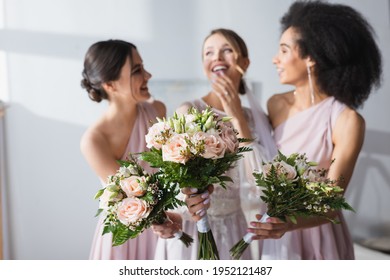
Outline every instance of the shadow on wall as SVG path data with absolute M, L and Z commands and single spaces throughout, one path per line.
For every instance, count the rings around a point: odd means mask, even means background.
M 99 182 L 85 162 L 80 152 L 79 145 L 80 137 L 86 128 L 80 126 L 40 117 L 31 113 L 28 109 L 18 104 L 11 104 L 6 114 L 6 142 L 8 169 L 8 185 L 6 189 L 7 209 L 9 225 L 7 230 L 9 238 L 10 259 L 21 259 L 25 260 L 36 259 L 46 260 L 53 259 L 87 259 L 94 230 L 97 220 L 94 216 L 97 208 L 97 202 L 92 199 L 99 186 Z
M 390 219 L 388 215 L 390 208 L 389 204 L 390 192 L 390 151 L 389 147 L 390 139 L 390 133 L 386 132 L 371 130 L 367 130 L 364 144 L 351 181 L 347 190 L 346 196 L 351 205 L 355 208 L 356 213 L 345 213 L 353 238 L 357 241 L 363 240 L 368 238 L 390 236 Z

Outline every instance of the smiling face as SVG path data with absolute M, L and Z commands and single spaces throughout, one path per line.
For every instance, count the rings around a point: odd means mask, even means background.
M 208 79 L 212 80 L 214 75 L 219 75 L 224 74 L 238 84 L 241 78 L 242 74 L 237 70 L 237 66 L 238 66 L 245 71 L 249 63 L 248 59 L 241 56 L 239 52 L 223 35 L 219 33 L 214 34 L 209 36 L 205 41 L 203 47 L 203 55 L 202 53 L 204 71 Z
M 130 58 L 127 58 L 126 62 L 121 70 L 120 76 L 118 80 L 113 82 L 113 85 L 116 91 L 121 96 L 131 97 L 134 101 L 139 102 L 145 101 L 149 99 L 151 95 L 150 96 L 149 90 L 147 85 L 148 81 L 151 77 L 151 74 L 145 70 L 142 60 L 137 50 L 133 48 L 132 53 L 132 66 L 130 63 Z
M 308 77 L 307 70 L 307 65 L 309 58 L 304 59 L 300 57 L 298 45 L 297 45 L 296 41 L 299 35 L 290 26 L 282 35 L 280 41 L 279 50 L 276 56 L 274 57 L 273 62 L 276 65 L 279 78 L 281 84 L 288 84 L 296 86 L 300 86 L 307 82 Z

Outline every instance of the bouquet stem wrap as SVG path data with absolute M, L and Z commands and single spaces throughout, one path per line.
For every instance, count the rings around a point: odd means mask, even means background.
M 196 224 L 197 226 L 199 242 L 198 257 L 199 260 L 219 260 L 219 255 L 217 247 L 209 223 L 207 214 L 200 219 Z
M 230 249 L 230 254 L 232 258 L 236 260 L 240 259 L 240 258 L 245 250 L 246 250 L 252 241 L 252 237 L 256 235 L 253 233 L 247 233 L 243 238 Z M 259 221 L 261 223 L 265 223 L 266 221 L 270 216 L 266 213 L 265 213 Z

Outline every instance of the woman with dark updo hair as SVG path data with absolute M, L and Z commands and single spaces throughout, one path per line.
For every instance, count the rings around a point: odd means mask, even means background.
M 296 90 L 274 95 L 269 99 L 268 106 L 269 117 L 274 129 L 274 139 L 283 154 L 305 153 L 310 160 L 318 162 L 320 168 L 329 168 L 328 178 L 335 179 L 344 178 L 338 183 L 345 191 L 349 183 L 364 140 L 365 128 L 364 118 L 356 111 L 368 97 L 374 87 L 380 85 L 382 69 L 381 55 L 373 36 L 373 29 L 360 13 L 348 6 L 317 1 L 309 2 L 298 1 L 293 3 L 288 11 L 281 19 L 282 31 L 278 53 L 273 61 L 276 66 L 281 84 L 293 85 Z M 262 259 L 354 259 L 353 242 L 341 211 L 329 213 L 328 217 L 338 219 L 341 224 L 334 224 L 323 218 L 300 218 L 296 224 L 289 221 L 284 223 L 275 218 L 270 218 L 266 224 L 252 222 L 251 231 L 258 235 L 253 239 L 264 239 L 263 246 Z
M 147 84 L 152 75 L 145 70 L 142 60 L 134 44 L 119 40 L 108 40 L 95 43 L 88 50 L 85 57 L 81 86 L 87 91 L 88 95 L 93 101 L 100 102 L 105 99 L 109 102 L 108 108 L 98 121 L 88 128 L 81 140 L 81 150 L 88 163 L 101 180 L 102 184 L 106 183 L 108 176 L 113 175 L 119 168 L 118 160 L 127 158 L 129 152 L 134 153 L 142 152 L 146 150 L 145 136 L 148 130 L 150 122 L 158 117 L 163 118 L 166 112 L 165 105 L 158 101 L 152 101 Z M 145 260 L 154 258 L 157 237 L 151 230 L 147 230 L 135 239 L 131 239 L 123 245 L 112 247 L 112 233 L 101 235 L 104 225 L 102 216 L 96 229 L 90 254 L 90 259 L 114 259 L 118 260 L 139 259 Z

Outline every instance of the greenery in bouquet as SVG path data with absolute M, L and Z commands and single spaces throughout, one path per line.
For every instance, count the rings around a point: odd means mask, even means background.
M 331 180 L 327 177 L 328 173 L 328 169 L 320 169 L 316 168 L 317 162 L 309 162 L 305 154 L 294 153 L 287 157 L 279 151 L 278 155 L 274 158 L 272 162 L 263 163 L 261 172 L 253 172 L 257 185 L 261 188 L 263 194 L 260 199 L 267 204 L 267 212 L 261 222 L 265 222 L 267 217 L 276 217 L 284 221 L 288 219 L 295 224 L 298 216 L 310 217 L 314 216 L 326 218 L 334 223 L 339 222 L 335 219 L 331 219 L 327 215 L 329 211 L 346 210 L 355 211 L 345 200 L 342 188 L 338 186 L 339 180 Z M 239 259 L 243 252 L 248 246 L 251 241 L 252 234 L 247 234 L 244 238 L 237 243 L 230 251 L 231 255 L 234 259 Z
M 153 167 L 160 169 L 166 183 L 177 184 L 179 188 L 187 187 L 196 188 L 202 193 L 210 184 L 217 184 L 226 189 L 226 182 L 232 182 L 231 178 L 224 174 L 242 157 L 242 153 L 252 150 L 248 147 L 238 145 L 242 142 L 249 142 L 250 140 L 237 137 L 237 132 L 230 123 L 231 118 L 227 117 L 222 118 L 209 107 L 202 111 L 198 111 L 195 107 L 191 107 L 186 114 L 175 114 L 169 119 L 160 119 L 150 128 L 146 138 L 147 146 L 150 150 L 141 154 L 141 158 Z M 206 214 L 201 221 L 197 223 L 200 241 L 198 259 L 219 259 L 218 252 L 208 223 Z
M 105 216 L 103 234 L 112 233 L 112 245 L 117 246 L 123 244 L 129 239 L 135 238 L 154 223 L 161 224 L 165 222 L 168 218 L 165 211 L 176 208 L 184 203 L 176 197 L 180 190 L 165 184 L 163 180 L 159 180 L 159 173 L 148 174 L 138 163 L 134 156 L 130 155 L 127 160 L 122 161 L 118 161 L 121 165 L 118 171 L 113 175 L 108 177 L 108 182 L 105 187 L 101 189 L 96 193 L 95 198 L 100 200 L 97 215 L 103 213 Z M 193 241 L 192 237 L 180 231 L 176 236 L 188 247 Z

